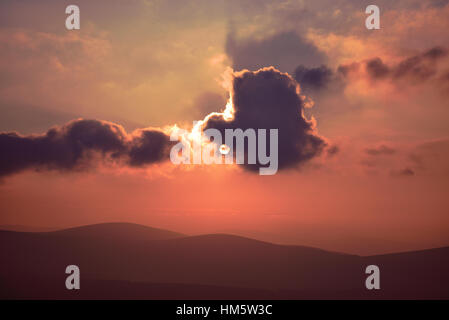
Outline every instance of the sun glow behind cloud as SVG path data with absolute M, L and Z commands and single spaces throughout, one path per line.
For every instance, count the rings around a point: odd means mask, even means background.
M 300 83 L 305 108 L 314 105 L 313 109 L 304 112 L 331 146 L 301 168 L 280 172 L 274 177 L 260 177 L 244 170 L 239 166 L 175 166 L 168 162 L 153 162 L 147 166 L 101 165 L 83 173 L 39 170 L 15 175 L 1 181 L 0 205 L 1 223 L 66 226 L 116 220 L 132 221 L 184 232 L 214 232 L 220 226 L 258 235 L 263 239 L 269 234 L 274 241 L 281 240 L 330 248 L 339 229 L 347 229 L 351 240 L 340 244 L 339 251 L 361 235 L 405 242 L 411 249 L 416 238 L 430 245 L 434 241 L 443 244 L 448 235 L 447 206 L 447 146 L 449 113 L 447 108 L 448 62 L 442 59 L 436 74 L 424 81 L 415 81 L 407 76 L 396 81 L 391 75 L 381 79 L 369 77 L 365 62 L 377 56 L 393 71 L 401 61 L 448 43 L 448 5 L 432 6 L 437 2 L 384 1 L 382 29 L 368 34 L 363 24 L 364 12 L 350 1 L 278 2 L 255 4 L 246 1 L 204 2 L 204 9 L 176 1 L 176 14 L 170 1 L 154 2 L 142 8 L 138 0 L 123 6 L 104 7 L 102 2 L 79 1 L 85 12 L 81 32 L 69 34 L 63 28 L 59 10 L 53 9 L 54 1 L 30 4 L 4 0 L 0 5 L 3 24 L 0 30 L 0 70 L 3 75 L 0 84 L 1 131 L 16 131 L 25 135 L 38 134 L 76 118 L 105 119 L 127 128 L 127 144 L 145 145 L 144 130 L 132 131 L 147 126 L 168 136 L 178 130 L 186 129 L 181 138 L 192 150 L 194 141 L 204 147 L 211 143 L 201 136 L 209 119 L 216 118 L 229 125 L 236 119 L 233 78 L 240 70 L 228 68 L 219 81 L 214 80 L 229 66 L 247 68 L 253 64 L 278 67 L 293 76 L 297 66 L 314 67 L 324 64 L 336 73 L 339 65 L 360 63 L 359 71 L 348 74 L 343 87 L 338 84 L 309 94 Z M 319 237 L 301 238 L 310 229 L 329 236 L 321 244 Z M 136 147 L 133 154 L 134 164 L 140 164 L 144 148 Z M 206 108 L 200 108 L 196 97 L 206 96 Z M 379 145 L 396 150 L 389 154 Z M 22 11 L 28 4 L 32 10 Z

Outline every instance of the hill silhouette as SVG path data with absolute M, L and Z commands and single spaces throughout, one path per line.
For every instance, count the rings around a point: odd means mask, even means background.
M 442 248 L 366 257 L 327 251 L 308 247 L 279 245 L 233 235 L 219 234 L 188 236 L 164 230 L 126 223 L 108 223 L 71 228 L 59 231 L 34 233 L 26 232 L 0 231 L 0 298 L 12 299 L 17 298 L 110 299 L 289 299 L 328 298 L 384 299 L 449 298 L 449 248 Z M 81 290 L 70 291 L 65 288 L 65 267 L 71 264 L 79 265 L 81 272 Z M 365 268 L 370 264 L 378 265 L 381 271 L 381 290 L 367 290 L 365 286 Z
M 69 237 L 81 239 L 100 240 L 114 241 L 116 239 L 122 241 L 128 239 L 132 241 L 140 241 L 163 240 L 185 237 L 185 235 L 183 234 L 156 228 L 130 223 L 120 223 L 117 222 L 113 223 L 106 223 L 81 226 L 50 232 L 49 235 L 65 237 Z

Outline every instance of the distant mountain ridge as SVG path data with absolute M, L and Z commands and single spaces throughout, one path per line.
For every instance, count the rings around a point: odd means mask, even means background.
M 49 232 L 61 230 L 61 228 L 43 227 L 36 227 L 20 225 L 0 225 L 0 230 L 7 231 L 26 232 Z
M 412 252 L 363 257 L 307 247 L 279 245 L 233 235 L 219 234 L 188 236 L 174 232 L 127 223 L 108 223 L 72 228 L 58 231 L 33 233 L 27 232 L 0 231 L 0 298 L 100 298 L 203 299 L 233 299 L 257 299 L 358 298 L 366 299 L 387 298 L 403 299 L 428 298 L 449 298 L 449 247 Z M 81 290 L 74 292 L 65 289 L 65 267 L 71 264 L 79 265 L 81 272 Z M 366 278 L 365 269 L 369 264 L 377 264 L 381 271 L 381 290 L 367 290 L 364 283 Z
M 109 239 L 126 237 L 132 234 L 133 238 L 138 238 L 142 240 L 164 240 L 182 237 L 186 237 L 186 235 L 179 233 L 157 228 L 131 223 L 126 223 L 115 222 L 111 223 L 105 223 L 81 226 L 64 229 L 51 232 L 52 234 L 62 236 L 97 238 Z

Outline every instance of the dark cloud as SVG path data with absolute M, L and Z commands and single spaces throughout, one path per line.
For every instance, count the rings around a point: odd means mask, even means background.
M 28 170 L 45 170 L 76 171 L 90 168 L 100 163 L 114 163 L 134 167 L 140 167 L 169 159 L 170 149 L 177 142 L 171 142 L 164 132 L 154 129 L 140 129 L 129 134 L 119 125 L 106 121 L 77 119 L 59 127 L 55 127 L 40 135 L 20 135 L 14 132 L 0 133 L 0 177 Z M 278 170 L 298 166 L 320 154 L 327 145 L 324 139 L 315 133 L 313 123 L 303 118 L 304 102 L 298 83 L 287 74 L 270 67 L 255 72 L 247 71 L 234 73 L 232 93 L 235 112 L 233 121 L 224 121 L 222 117 L 217 115 L 209 118 L 205 128 L 216 128 L 222 131 L 224 136 L 224 129 L 278 129 Z M 208 95 L 204 100 L 215 106 L 215 111 L 219 111 L 225 102 L 217 95 Z M 260 163 L 244 166 L 250 170 L 260 169 Z M 339 149 L 335 147 L 328 150 L 328 155 L 336 154 Z
M 311 94 L 313 97 L 315 93 L 326 90 L 327 91 L 341 91 L 344 85 L 343 80 L 344 76 L 342 76 L 341 71 L 334 72 L 332 69 L 325 65 L 321 65 L 320 67 L 310 68 L 301 65 L 296 68 L 294 73 L 294 77 L 306 94 Z
M 368 155 L 372 156 L 387 155 L 391 155 L 397 152 L 396 151 L 394 148 L 389 147 L 385 145 L 381 145 L 381 146 L 375 148 L 371 148 L 365 149 L 365 151 Z
M 371 78 L 377 79 L 381 79 L 387 77 L 390 73 L 390 68 L 385 64 L 383 62 L 380 58 L 377 57 L 367 61 L 366 64 L 366 69 Z
M 121 162 L 133 166 L 140 166 L 164 160 L 165 155 L 168 159 L 169 138 L 159 131 L 150 129 L 143 129 L 132 135 L 126 133 L 122 127 L 116 124 L 104 121 L 79 119 L 70 122 L 63 126 L 49 129 L 45 134 L 22 136 L 16 133 L 0 133 L 0 176 L 16 173 L 26 169 L 45 170 L 81 170 L 91 166 L 100 159 L 102 161 Z
M 270 67 L 261 69 L 255 72 L 247 71 L 236 73 L 233 83 L 233 101 L 235 110 L 234 119 L 226 122 L 221 116 L 212 116 L 207 123 L 206 128 L 214 128 L 221 131 L 224 138 L 224 129 L 268 129 L 278 129 L 278 135 L 279 169 L 295 167 L 319 155 L 327 144 L 323 138 L 314 133 L 312 124 L 303 117 L 304 102 L 300 95 L 297 82 L 287 74 Z M 250 170 L 257 170 L 261 164 L 244 166 Z
M 308 68 L 302 65 L 301 65 L 296 68 L 294 75 L 296 81 L 301 84 L 301 88 L 307 89 L 311 88 L 312 89 L 316 89 L 327 88 L 328 85 L 333 78 L 334 74 L 332 70 L 325 65 L 315 68 Z
M 391 173 L 392 176 L 401 177 L 410 177 L 415 175 L 415 171 L 409 168 L 404 168 L 404 169 L 393 171 Z
M 387 80 L 395 82 L 400 81 L 408 81 L 412 83 L 421 82 L 428 80 L 437 75 L 438 71 L 437 64 L 438 61 L 448 56 L 448 49 L 441 47 L 435 47 L 427 51 L 404 59 L 396 64 L 387 64 L 381 58 L 377 57 L 360 62 L 354 62 L 338 66 L 335 71 L 325 65 L 318 67 L 306 67 L 300 64 L 295 70 L 294 77 L 304 91 L 309 94 L 314 98 L 318 97 L 317 93 L 322 93 L 325 91 L 342 91 L 350 80 L 350 74 L 358 74 L 364 69 L 370 79 L 377 81 Z M 439 82 L 443 84 L 447 82 L 447 73 L 434 78 Z
M 170 152 L 169 148 L 172 143 L 170 141 L 168 136 L 162 132 L 154 130 L 145 130 L 139 130 L 139 134 L 134 138 L 130 144 L 131 146 L 128 153 L 130 165 L 138 167 L 157 162 L 163 161 L 168 159 L 169 152 Z
M 434 47 L 426 52 L 406 58 L 395 65 L 389 66 L 383 62 L 380 58 L 376 57 L 365 62 L 365 66 L 368 73 L 373 79 L 387 78 L 394 79 L 406 78 L 423 81 L 433 76 L 437 73 L 436 62 L 446 56 L 447 56 L 448 50 L 442 47 Z
M 340 152 L 340 148 L 336 145 L 332 145 L 334 146 L 330 146 L 327 150 L 327 154 L 330 158 L 331 157 L 335 155 Z
M 439 46 L 437 46 L 427 51 L 423 54 L 422 55 L 423 58 L 427 58 L 433 60 L 438 59 L 444 57 L 448 54 L 448 50 L 446 48 Z
M 233 68 L 236 70 L 248 69 L 249 70 L 257 70 L 264 67 L 273 66 L 280 71 L 292 73 L 300 61 L 305 65 L 310 66 L 319 66 L 325 62 L 325 57 L 313 44 L 308 42 L 296 33 L 292 31 L 288 32 L 279 33 L 267 38 L 257 39 L 250 38 L 242 39 L 237 39 L 233 31 L 228 33 L 226 44 L 226 52 L 233 62 Z

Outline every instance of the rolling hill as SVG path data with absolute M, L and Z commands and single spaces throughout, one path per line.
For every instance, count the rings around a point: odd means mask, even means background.
M 237 236 L 222 234 L 188 236 L 164 230 L 126 223 L 108 223 L 80 227 L 51 232 L 32 233 L 28 232 L 0 231 L 0 297 L 4 299 L 26 298 L 37 299 L 57 298 L 68 299 L 125 299 L 129 298 L 150 299 L 307 299 L 311 298 L 338 299 L 376 299 L 380 298 L 405 299 L 428 298 L 449 299 L 449 248 L 442 248 L 366 257 L 333 252 L 308 247 L 279 245 Z M 381 271 L 381 290 L 367 290 L 365 286 L 365 268 L 370 264 L 378 265 Z M 65 267 L 71 264 L 79 266 L 81 273 L 81 289 L 70 291 L 65 288 Z

